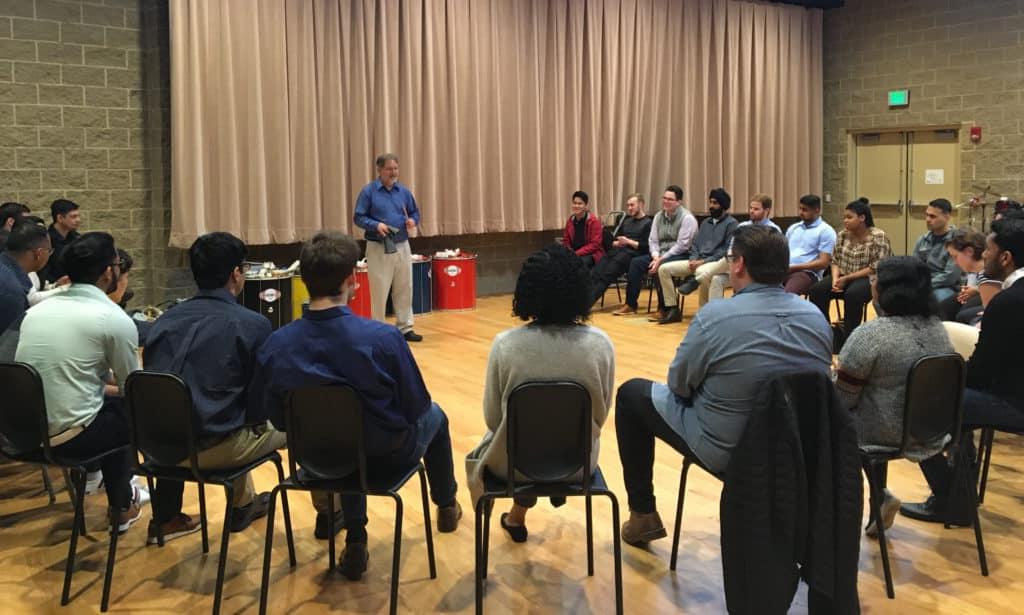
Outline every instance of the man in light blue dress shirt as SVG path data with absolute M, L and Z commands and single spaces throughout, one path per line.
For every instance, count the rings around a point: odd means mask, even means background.
M 784 282 L 786 291 L 802 295 L 806 294 L 814 283 L 821 279 L 823 272 L 829 268 L 836 241 L 836 233 L 821 217 L 821 199 L 816 195 L 809 194 L 801 197 L 798 212 L 800 222 L 792 225 L 786 230 L 786 237 L 789 243 L 790 257 L 789 273 Z
M 622 527 L 622 539 L 635 546 L 668 535 L 656 509 L 653 484 L 654 439 L 660 439 L 717 475 L 725 472 L 733 449 L 741 438 L 759 390 L 769 378 L 784 373 L 827 372 L 831 365 L 831 329 L 822 314 L 810 303 L 784 291 L 781 284 L 789 269 L 789 253 L 784 236 L 758 224 L 737 229 L 729 255 L 729 276 L 736 293 L 731 299 L 708 303 L 695 317 L 669 368 L 667 384 L 634 378 L 620 387 L 616 401 L 616 431 L 631 517 Z

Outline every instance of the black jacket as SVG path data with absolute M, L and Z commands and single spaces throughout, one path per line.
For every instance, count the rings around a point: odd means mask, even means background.
M 808 584 L 810 613 L 859 613 L 857 579 L 863 494 L 856 430 L 849 414 L 840 410 L 830 379 L 820 374 L 782 376 L 767 383 L 727 469 L 721 501 L 721 543 L 726 601 L 730 613 L 787 613 L 801 576 Z

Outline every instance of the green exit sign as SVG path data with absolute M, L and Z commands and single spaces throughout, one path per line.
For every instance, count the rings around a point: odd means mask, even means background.
M 890 108 L 895 107 L 905 107 L 909 106 L 909 89 L 902 89 L 900 90 L 894 90 L 888 91 L 888 105 Z

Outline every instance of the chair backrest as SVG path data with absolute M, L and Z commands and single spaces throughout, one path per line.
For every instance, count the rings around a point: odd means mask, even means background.
M 358 472 L 360 488 L 366 491 L 366 455 L 363 431 L 363 404 L 355 390 L 345 385 L 328 385 L 297 388 L 287 395 L 285 414 L 290 467 L 292 476 L 296 476 L 298 466 L 321 479 L 341 479 Z
M 963 415 L 962 403 L 965 379 L 964 361 L 959 354 L 945 354 L 922 357 L 914 364 L 907 377 L 905 400 L 902 451 L 917 443 L 931 442 L 947 434 L 951 437 L 951 444 L 955 444 L 958 438 Z
M 124 395 L 133 447 L 149 461 L 160 465 L 175 466 L 188 459 L 194 472 L 198 471 L 197 455 L 198 449 L 192 397 L 188 385 L 176 374 L 150 371 L 137 371 L 130 374 L 125 383 Z
M 589 393 L 581 384 L 570 381 L 553 382 L 527 382 L 516 387 L 508 398 L 506 415 L 507 447 L 509 462 L 508 493 L 513 495 L 516 471 L 532 482 L 566 482 L 583 469 L 583 486 L 589 490 L 590 472 L 592 407 Z
M 957 322 L 943 321 L 943 325 L 952 344 L 955 351 L 962 356 L 965 361 L 969 360 L 975 349 L 979 337 L 980 331 L 978 328 L 965 324 Z
M 0 387 L 4 392 L 4 400 L 0 408 L 0 432 L 7 440 L 16 452 L 28 452 L 44 447 L 48 448 L 48 424 L 43 386 L 40 374 L 29 364 L 3 361 L 0 365 Z
M 625 212 L 621 210 L 613 210 L 606 213 L 603 217 L 602 244 L 605 252 L 610 251 L 613 246 L 614 236 L 618 233 L 621 223 L 625 216 Z

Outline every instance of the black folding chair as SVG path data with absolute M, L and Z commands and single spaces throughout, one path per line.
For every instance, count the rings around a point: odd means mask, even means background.
M 125 446 L 102 451 L 91 457 L 83 459 L 72 459 L 55 454 L 51 447 L 43 386 L 39 373 L 30 365 L 24 363 L 0 362 L 0 385 L 6 393 L 5 403 L 0 411 L 0 433 L 7 439 L 9 447 L 3 454 L 18 461 L 57 467 L 70 472 L 74 515 L 60 605 L 66 605 L 70 600 L 70 587 L 79 535 L 85 535 L 84 502 L 87 466 L 97 463 L 108 455 L 122 453 Z M 108 509 L 110 525 L 110 540 L 102 592 L 101 611 L 107 610 L 118 535 L 119 511 Z
M 385 496 L 393 499 L 396 507 L 390 598 L 390 614 L 397 613 L 403 514 L 403 502 L 398 492 L 414 475 L 419 474 L 430 578 L 437 578 L 426 479 L 423 465 L 419 462 L 390 476 L 378 478 L 372 474 L 368 475 L 363 427 L 363 404 L 352 387 L 337 385 L 299 388 L 291 392 L 286 399 L 286 424 L 291 475 L 272 491 L 268 516 L 259 612 L 264 615 L 267 609 L 275 504 L 279 491 L 287 507 L 287 490 L 315 491 L 344 495 Z M 328 516 L 329 568 L 335 568 L 335 536 L 333 500 L 331 496 Z M 293 539 L 290 530 L 286 534 L 291 568 L 296 566 Z
M 125 384 L 125 396 L 130 424 L 132 446 L 144 459 L 135 470 L 136 474 L 146 477 L 150 490 L 154 492 L 153 478 L 198 483 L 203 554 L 209 552 L 205 492 L 204 487 L 206 483 L 223 486 L 225 492 L 226 504 L 213 607 L 214 615 L 219 614 L 231 527 L 234 481 L 264 463 L 271 462 L 276 466 L 279 480 L 284 479 L 281 456 L 276 452 L 272 452 L 248 463 L 234 468 L 211 470 L 200 468 L 198 462 L 199 446 L 192 399 L 188 386 L 181 378 L 173 374 L 147 371 L 136 371 L 129 375 Z M 289 510 L 285 499 L 284 506 L 286 528 L 290 536 L 291 528 Z M 158 526 L 158 546 L 164 546 L 163 535 Z M 188 461 L 187 466 L 178 465 Z
M 888 598 L 894 598 L 894 590 L 883 523 L 881 517 L 881 504 L 884 499 L 882 472 L 889 461 L 903 458 L 906 450 L 916 443 L 930 442 L 945 436 L 950 438 L 945 450 L 957 450 L 963 417 L 962 403 L 965 379 L 964 361 L 958 353 L 923 357 L 914 364 L 907 377 L 903 423 L 902 441 L 899 447 L 871 446 L 860 450 L 862 466 L 869 483 L 871 518 L 877 529 Z M 970 499 L 971 518 L 974 531 L 982 576 L 988 576 L 987 562 L 977 508 L 977 495 L 973 488 L 975 481 L 972 477 L 970 483 L 972 488 L 966 490 Z M 973 468 L 965 468 L 958 464 L 955 472 L 974 472 Z
M 670 570 L 675 571 L 676 569 L 678 548 L 680 542 L 681 532 L 681 524 L 682 520 L 688 472 L 691 466 L 695 464 L 719 480 L 724 482 L 724 474 L 719 474 L 712 472 L 705 467 L 697 458 L 684 455 L 682 465 L 674 526 L 673 539 L 670 558 Z
M 1024 435 L 1024 431 L 1003 428 L 991 427 L 983 427 L 981 432 L 977 454 L 977 459 L 982 461 L 982 467 L 978 484 L 978 505 L 983 503 L 986 490 L 990 465 L 995 432 L 998 431 L 1019 435 Z
M 529 382 L 517 386 L 509 396 L 506 417 L 509 478 L 503 479 L 485 474 L 484 492 L 476 504 L 475 538 L 476 556 L 476 614 L 482 614 L 484 585 L 487 574 L 490 517 L 494 498 L 582 496 L 586 498 L 586 520 L 588 576 L 594 575 L 591 495 L 605 495 L 611 500 L 613 520 L 614 576 L 617 614 L 623 613 L 619 509 L 616 497 L 608 488 L 599 466 L 589 473 L 592 444 L 592 409 L 590 396 L 584 387 L 575 382 Z

